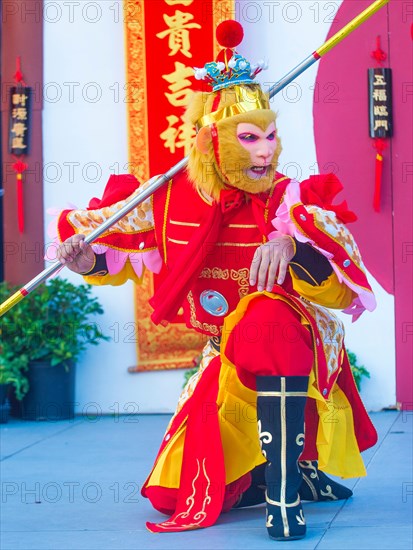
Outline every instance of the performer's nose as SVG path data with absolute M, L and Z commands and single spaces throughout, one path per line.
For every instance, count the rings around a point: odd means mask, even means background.
M 273 152 L 272 147 L 267 143 L 265 142 L 260 144 L 260 145 L 257 149 L 256 154 L 259 158 L 263 158 L 266 160 L 270 157 L 272 156 Z

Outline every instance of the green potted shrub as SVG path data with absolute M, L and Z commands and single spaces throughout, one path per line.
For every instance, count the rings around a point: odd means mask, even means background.
M 0 423 L 8 423 L 10 409 L 9 396 L 10 388 L 13 387 L 16 395 L 23 396 L 27 386 L 27 379 L 25 375 L 21 370 L 21 362 L 13 357 L 10 353 L 4 350 L 2 346 L 0 346 Z
M 77 286 L 61 278 L 54 278 L 34 291 L 5 314 L 1 320 L 1 332 L 2 362 L 5 372 L 14 372 L 19 382 L 14 384 L 16 399 L 21 400 L 22 418 L 33 420 L 59 420 L 73 417 L 74 411 L 75 368 L 77 359 L 89 345 L 96 345 L 102 340 L 107 340 L 96 323 L 91 320 L 91 316 L 103 314 L 103 310 L 97 299 L 91 295 L 91 286 L 82 284 Z M 0 302 L 4 301 L 8 296 L 16 290 L 5 283 L 0 283 Z
M 8 396 L 9 396 L 10 388 L 14 388 L 14 393 L 20 400 L 28 390 L 28 383 L 26 374 L 27 366 L 27 358 L 23 356 L 16 357 L 16 355 L 8 350 L 4 349 L 4 347 L 0 345 L 0 423 L 4 423 L 8 422 L 10 407 Z
M 350 365 L 354 378 L 358 391 L 362 390 L 361 389 L 361 382 L 363 377 L 370 378 L 370 374 L 368 370 L 362 365 L 358 365 L 358 360 L 356 354 L 347 349 L 347 353 L 349 360 Z

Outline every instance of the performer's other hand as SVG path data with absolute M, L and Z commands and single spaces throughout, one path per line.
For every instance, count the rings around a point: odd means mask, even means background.
M 79 274 L 86 273 L 92 269 L 95 264 L 95 254 L 91 246 L 85 242 L 85 235 L 81 234 L 77 234 L 69 238 L 60 245 L 57 251 L 57 256 L 58 260 L 72 271 Z
M 250 273 L 250 286 L 257 284 L 257 291 L 263 291 L 264 289 L 271 292 L 276 281 L 280 286 L 284 281 L 286 276 L 288 265 L 295 253 L 295 248 L 291 237 L 284 235 L 276 238 L 260 246 L 255 253 L 251 264 Z

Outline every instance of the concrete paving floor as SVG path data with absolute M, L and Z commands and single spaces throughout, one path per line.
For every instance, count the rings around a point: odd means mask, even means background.
M 1 454 L 1 531 L 0 550 L 56 550 L 77 549 L 81 550 L 182 549 L 264 549 L 268 548 L 334 550 L 368 549 L 387 550 L 413 549 L 412 412 L 382 411 L 371 415 L 379 434 L 379 443 L 364 454 L 368 477 L 344 481 L 355 493 L 348 501 L 326 502 L 304 502 L 304 508 L 308 529 L 307 537 L 303 540 L 279 543 L 268 539 L 265 527 L 263 506 L 233 511 L 221 516 L 216 525 L 207 529 L 181 533 L 153 534 L 146 530 L 145 521 L 160 522 L 166 517 L 152 509 L 149 502 L 140 496 L 139 488 L 149 472 L 168 421 L 169 415 L 147 415 L 116 417 L 80 418 L 57 422 L 33 422 L 13 420 L 0 426 Z

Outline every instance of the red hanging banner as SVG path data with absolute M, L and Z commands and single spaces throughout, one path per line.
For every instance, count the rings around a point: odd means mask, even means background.
M 215 29 L 224 19 L 234 18 L 235 0 L 161 0 L 156 1 L 133 0 L 124 4 L 125 12 L 127 71 L 126 100 L 128 107 L 129 141 L 129 170 L 141 181 L 146 181 L 152 176 L 163 173 L 187 156 L 195 136 L 195 129 L 184 121 L 182 117 L 193 96 L 195 90 L 207 90 L 206 83 L 195 79 L 193 67 L 203 67 L 206 62 L 214 60 L 220 48 L 216 42 Z M 195 357 L 206 342 L 202 335 L 187 330 L 179 313 L 175 322 L 169 324 L 167 328 L 154 326 L 150 319 L 152 310 L 148 302 L 153 293 L 156 282 L 151 274 L 147 273 L 136 295 L 136 338 L 139 366 L 130 368 L 130 372 L 191 367 Z
M 20 67 L 20 57 L 18 57 L 16 63 L 16 72 L 14 76 L 17 85 L 10 89 L 10 105 L 9 128 L 9 151 L 16 161 L 13 165 L 13 169 L 16 171 L 17 189 L 17 210 L 18 226 L 20 234 L 24 232 L 24 207 L 23 184 L 23 172 L 29 167 L 23 160 L 25 156 L 29 154 L 30 138 L 31 109 L 32 89 L 25 84 Z
M 214 59 L 214 37 L 213 18 L 206 17 L 205 2 L 164 0 L 156 3 L 156 9 L 151 8 L 151 3 L 145 3 L 146 90 L 147 111 L 148 115 L 149 170 L 151 175 L 162 173 L 188 155 L 195 136 L 195 129 L 182 118 L 184 111 L 190 103 L 195 90 L 205 89 L 204 82 L 195 80 L 193 67 L 203 66 L 205 62 Z

